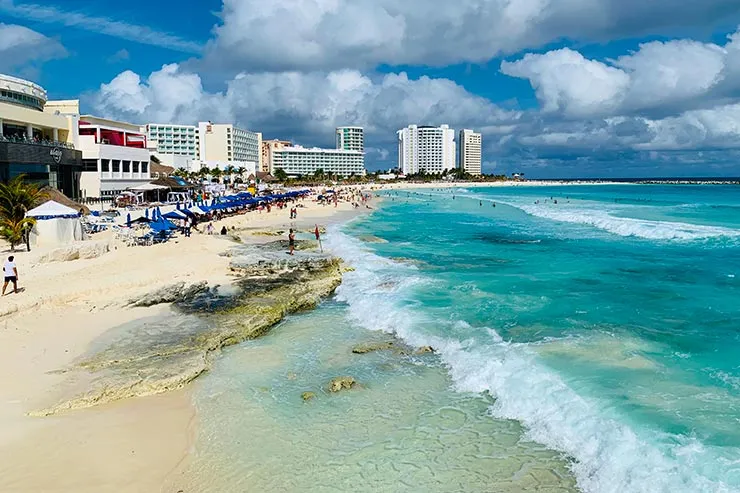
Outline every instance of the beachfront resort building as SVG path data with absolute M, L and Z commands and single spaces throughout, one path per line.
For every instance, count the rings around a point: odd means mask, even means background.
M 455 140 L 455 131 L 445 124 L 438 127 L 411 125 L 398 131 L 398 154 L 399 168 L 403 175 L 417 174 L 421 172 L 429 174 L 439 174 L 454 169 L 456 161 Z
M 336 149 L 340 149 L 350 151 L 364 152 L 364 131 L 363 127 L 352 126 L 336 127 Z
M 481 175 L 481 156 L 482 138 L 481 134 L 468 129 L 464 129 L 460 131 L 458 140 L 459 154 L 459 160 L 458 165 L 461 170 L 471 175 L 477 176 Z
M 274 153 L 279 150 L 292 146 L 292 142 L 275 139 L 273 140 L 263 140 L 261 150 L 262 155 L 261 158 L 261 169 L 258 171 L 272 173 L 274 169 Z
M 79 197 L 79 183 L 82 166 L 82 154 L 74 145 L 77 132 L 77 125 L 75 120 L 61 113 L 54 102 L 49 101 L 45 90 L 33 82 L 0 74 L 0 181 L 5 182 L 21 174 L 41 185 L 47 185 L 60 191 L 69 197 L 75 198 Z
M 284 147 L 275 151 L 273 164 L 274 170 L 281 169 L 291 176 L 304 176 L 313 175 L 320 170 L 327 174 L 335 174 L 343 177 L 358 176 L 364 176 L 366 172 L 364 164 L 364 153 L 357 151 L 351 151 L 339 149 L 305 148 L 301 146 Z
M 211 122 L 200 122 L 198 126 L 199 132 L 199 158 L 201 162 L 217 163 L 218 167 L 223 169 L 227 166 L 239 167 L 238 163 L 249 163 L 250 168 L 261 169 L 261 160 L 262 134 L 246 130 L 231 124 L 215 124 Z
M 364 156 L 364 140 L 362 127 L 337 127 L 336 132 L 336 149 L 312 148 L 307 148 L 300 146 L 291 146 L 275 148 L 272 152 L 272 167 L 271 171 L 281 169 L 291 176 L 301 176 L 314 175 L 318 170 L 326 174 L 335 174 L 343 177 L 358 176 L 365 176 L 366 172 Z
M 150 148 L 155 150 L 159 155 L 173 155 L 186 156 L 192 159 L 199 159 L 199 128 L 194 125 L 185 125 L 157 124 L 151 123 L 142 127 L 141 131 L 147 135 Z
M 150 161 L 150 153 L 147 147 L 146 136 L 138 125 L 86 115 L 75 117 L 78 121 L 78 137 L 75 145 L 82 153 L 82 171 L 80 181 L 81 197 L 113 197 L 128 189 L 143 185 L 151 181 L 149 165 Z

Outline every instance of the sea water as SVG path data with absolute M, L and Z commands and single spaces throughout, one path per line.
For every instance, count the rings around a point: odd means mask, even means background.
M 229 351 L 199 386 L 197 400 L 202 421 L 192 466 L 193 477 L 220 478 L 221 491 L 570 491 L 575 487 L 584 492 L 740 492 L 740 189 L 730 186 L 603 185 L 595 186 L 426 190 L 381 192 L 383 203 L 373 214 L 328 232 L 324 245 L 353 265 L 333 299 L 311 313 L 292 317 L 267 337 Z M 413 346 L 432 345 L 438 352 L 434 357 L 403 357 L 390 353 L 353 355 L 351 344 L 394 334 Z M 343 394 L 329 395 L 323 387 L 331 377 L 351 373 L 364 387 Z M 305 390 L 316 392 L 317 398 L 305 404 L 299 396 Z

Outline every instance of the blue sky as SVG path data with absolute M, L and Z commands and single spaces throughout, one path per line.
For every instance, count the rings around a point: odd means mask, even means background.
M 0 71 L 32 79 L 46 88 L 52 98 L 81 98 L 84 111 L 138 123 L 161 122 L 232 121 L 271 138 L 290 138 L 303 145 L 332 145 L 335 125 L 353 124 L 365 126 L 370 169 L 392 168 L 396 163 L 395 130 L 408 124 L 447 124 L 484 133 L 484 172 L 506 173 L 522 171 L 531 177 L 740 176 L 740 34 L 740 3 L 735 0 L 678 1 L 674 0 L 409 0 L 294 0 L 271 3 L 255 0 L 130 0 L 112 8 L 110 3 L 69 0 L 44 1 L 0 0 Z

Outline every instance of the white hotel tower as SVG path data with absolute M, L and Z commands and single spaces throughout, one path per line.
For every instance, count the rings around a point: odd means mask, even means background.
M 482 138 L 481 134 L 468 129 L 462 129 L 459 134 L 458 144 L 459 152 L 459 168 L 468 174 L 476 176 L 481 175 L 481 154 Z
M 404 174 L 416 174 L 423 171 L 429 174 L 440 174 L 446 170 L 451 170 L 455 168 L 456 160 L 455 131 L 447 125 L 441 125 L 440 127 L 411 125 L 398 131 L 398 149 L 399 169 Z

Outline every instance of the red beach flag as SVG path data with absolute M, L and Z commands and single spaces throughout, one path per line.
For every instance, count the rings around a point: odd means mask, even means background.
M 316 225 L 315 230 L 315 236 L 318 241 L 320 238 L 320 234 L 319 230 L 318 225 Z

